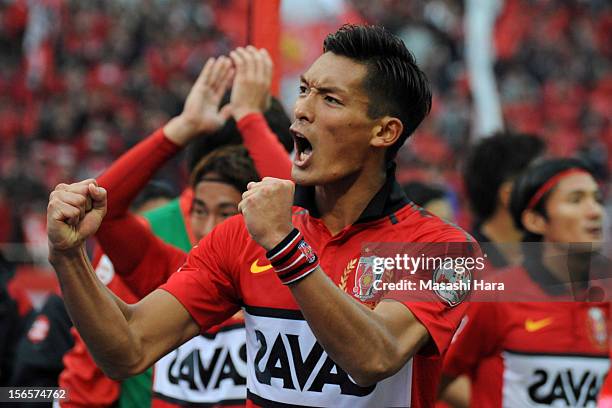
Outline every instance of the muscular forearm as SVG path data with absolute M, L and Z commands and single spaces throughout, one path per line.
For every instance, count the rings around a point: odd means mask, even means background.
M 397 320 L 393 322 L 387 321 L 383 315 L 369 309 L 348 296 L 335 286 L 320 268 L 301 281 L 290 286 L 292 293 L 317 339 L 332 359 L 342 367 L 359 385 L 369 385 L 388 377 L 398 371 L 420 348 L 428 339 L 427 331 L 416 320 L 403 305 L 394 303 L 396 308 L 393 312 L 406 313 L 407 318 L 403 318 L 402 327 L 398 327 Z
M 51 251 L 50 260 L 56 271 L 59 279 L 65 304 L 67 309 L 76 328 L 88 346 L 97 364 L 111 377 L 118 377 L 138 365 L 141 359 L 139 343 L 131 333 L 128 323 L 131 314 L 129 306 L 113 295 L 96 277 L 82 246 L 68 252 L 61 252 Z

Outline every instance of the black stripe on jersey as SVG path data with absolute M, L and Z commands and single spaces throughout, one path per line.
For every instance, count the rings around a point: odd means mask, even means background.
M 398 222 L 398 220 L 395 214 L 396 213 L 393 213 L 389 215 L 389 218 L 392 224 L 397 224 Z
M 276 318 L 292 320 L 305 320 L 301 311 L 297 310 L 272 308 L 252 306 L 245 305 L 244 307 L 245 311 L 251 315 L 256 316 Z
M 603 359 L 608 359 L 609 355 L 606 353 L 598 355 L 594 354 L 565 353 L 542 352 L 530 351 L 521 351 L 505 349 L 503 351 L 511 354 L 529 356 L 557 357 L 573 357 L 580 358 Z
M 308 408 L 308 406 L 288 404 L 286 403 L 281 403 L 266 399 L 259 396 L 247 389 L 247 400 L 249 400 L 260 406 L 268 408 Z
M 177 405 L 185 407 L 199 407 L 203 408 L 210 407 L 244 405 L 246 400 L 242 399 L 235 399 L 219 401 L 212 403 L 199 402 L 195 402 L 178 399 L 168 396 L 162 394 L 154 391 L 152 395 L 154 399 L 164 400 L 165 401 Z M 155 405 L 154 403 L 151 405 Z
M 216 337 L 218 333 L 220 333 L 235 330 L 241 330 L 245 328 L 245 327 L 244 323 L 238 323 L 230 325 L 224 326 L 223 326 L 213 333 L 209 333 L 205 332 L 199 335 L 207 339 L 212 339 Z

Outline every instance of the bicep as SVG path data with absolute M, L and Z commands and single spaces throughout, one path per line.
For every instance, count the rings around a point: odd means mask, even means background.
M 199 326 L 186 309 L 173 295 L 162 289 L 157 289 L 136 304 L 130 306 L 130 314 L 128 322 L 133 335 L 139 340 L 142 354 L 142 360 L 138 372 L 147 368 L 160 358 L 199 333 Z

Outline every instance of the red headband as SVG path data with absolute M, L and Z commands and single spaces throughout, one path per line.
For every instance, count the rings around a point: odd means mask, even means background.
M 534 208 L 538 204 L 542 197 L 554 187 L 556 186 L 561 179 L 571 175 L 580 173 L 589 174 L 588 172 L 582 169 L 578 168 L 571 168 L 557 174 L 551 178 L 539 188 L 530 200 L 526 209 L 530 210 Z

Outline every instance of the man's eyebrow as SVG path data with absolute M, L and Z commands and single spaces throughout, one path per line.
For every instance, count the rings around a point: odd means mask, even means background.
M 193 200 L 193 204 L 197 204 L 198 205 L 206 207 L 204 206 L 206 206 L 205 202 L 197 198 L 194 198 Z
M 223 209 L 224 208 L 229 208 L 233 209 L 237 208 L 237 204 L 233 202 L 223 202 L 218 205 L 218 206 Z
M 343 89 L 338 87 L 330 86 L 325 86 L 321 87 L 315 87 L 319 92 L 324 93 L 329 93 L 346 94 L 347 92 Z M 309 81 L 303 76 L 305 75 L 300 75 L 300 82 L 302 83 L 309 84 Z

